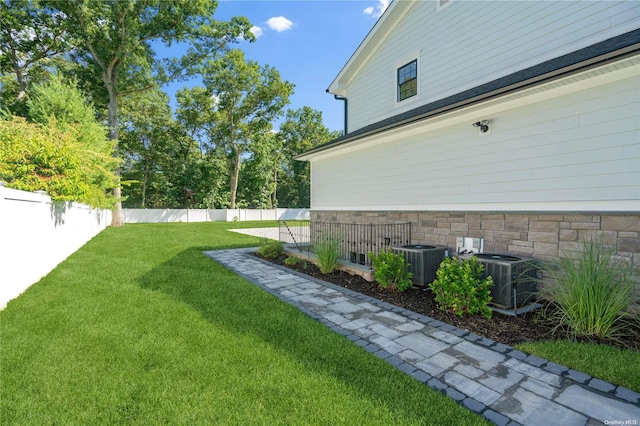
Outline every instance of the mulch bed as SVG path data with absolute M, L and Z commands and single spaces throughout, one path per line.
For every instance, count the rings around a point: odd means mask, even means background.
M 548 340 L 571 339 L 571 335 L 561 329 L 552 334 L 553 325 L 543 319 L 539 311 L 521 314 L 516 317 L 494 312 L 491 319 L 487 319 L 479 315 L 469 315 L 461 317 L 451 313 L 440 310 L 429 288 L 415 285 L 410 289 L 403 292 L 392 291 L 380 288 L 375 282 L 368 282 L 359 276 L 340 271 L 336 271 L 330 274 L 322 274 L 316 265 L 308 262 L 305 269 L 301 265 L 289 266 L 283 262 L 288 257 L 284 254 L 277 259 L 263 259 L 318 279 L 338 285 L 383 301 L 444 322 L 465 330 L 511 346 L 518 343 Z M 625 348 L 640 350 L 640 340 L 632 336 L 619 341 L 599 339 L 592 342 Z M 640 328 L 636 328 L 636 331 L 640 337 Z M 573 339 L 585 341 L 587 339 Z

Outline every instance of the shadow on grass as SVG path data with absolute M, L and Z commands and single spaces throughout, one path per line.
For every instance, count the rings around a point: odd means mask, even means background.
M 184 251 L 168 261 L 160 265 L 139 279 L 142 288 L 162 292 L 188 305 L 201 314 L 204 319 L 233 333 L 255 336 L 278 351 L 294 359 L 308 370 L 337 379 L 349 387 L 355 393 L 381 404 L 417 423 L 439 421 L 432 417 L 426 420 L 425 415 L 440 416 L 441 422 L 456 419 L 465 424 L 482 422 L 478 417 L 473 417 L 450 400 L 435 392 L 357 346 L 344 337 L 331 331 L 295 308 L 283 302 L 202 254 L 206 247 L 196 247 Z

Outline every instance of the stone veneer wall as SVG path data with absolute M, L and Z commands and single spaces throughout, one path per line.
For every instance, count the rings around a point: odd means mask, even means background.
M 484 238 L 484 251 L 544 259 L 571 256 L 571 251 L 575 251 L 580 241 L 593 235 L 601 235 L 605 243 L 615 247 L 619 256 L 624 258 L 640 269 L 640 214 L 596 214 L 481 212 L 424 212 L 420 211 L 402 212 L 315 211 L 311 210 L 311 221 L 325 222 L 378 224 L 412 222 L 412 244 L 423 244 L 446 245 L 454 250 L 456 243 L 456 237 Z

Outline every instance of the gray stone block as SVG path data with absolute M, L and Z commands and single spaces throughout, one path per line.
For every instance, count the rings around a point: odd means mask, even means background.
M 482 413 L 484 417 L 493 423 L 498 426 L 505 426 L 509 423 L 510 419 L 503 415 L 496 412 L 496 411 L 489 409 L 488 409 Z
M 459 361 L 455 358 L 449 355 L 443 353 L 439 353 L 416 364 L 416 366 L 422 370 L 433 376 L 438 376 L 458 363 Z
M 508 356 L 515 358 L 519 360 L 524 360 L 528 355 L 518 350 L 514 350 L 510 352 L 508 352 Z
M 445 343 L 427 336 L 421 333 L 416 332 L 399 338 L 394 341 L 399 344 L 408 348 L 426 357 L 429 357 L 449 347 L 449 345 Z
M 560 394 L 556 399 L 556 401 L 577 411 L 604 423 L 613 420 L 625 420 L 632 419 L 637 421 L 640 417 L 640 407 L 634 404 L 622 401 L 593 392 L 588 389 L 578 385 L 571 385 Z
M 533 378 L 529 378 L 520 384 L 521 387 L 530 391 L 536 394 L 546 398 L 551 399 L 555 393 L 557 389 L 553 387 L 548 384 Z
M 627 401 L 637 404 L 640 403 L 640 394 L 627 388 L 620 386 L 616 389 L 615 395 L 620 398 Z
M 610 383 L 603 380 L 597 378 L 593 378 L 588 384 L 589 386 L 602 392 L 609 393 L 613 392 L 616 388 L 616 386 Z
M 373 353 L 381 349 L 379 346 L 373 343 L 369 343 L 368 345 L 364 346 L 364 350 L 365 349 L 370 352 Z
M 516 421 L 525 425 L 583 425 L 587 422 L 587 417 L 559 404 L 537 395 L 521 388 L 517 388 L 513 394 L 504 397 L 497 403 L 491 406 L 490 408 Z
M 559 375 L 569 370 L 568 367 L 558 364 L 552 362 L 548 362 L 546 366 L 544 368 L 545 370 L 555 374 Z
M 490 348 L 493 350 L 501 353 L 505 353 L 513 349 L 513 348 L 509 346 L 502 343 L 496 343 L 495 345 Z
M 486 405 L 490 405 L 499 399 L 501 395 L 487 387 L 456 372 L 452 371 L 445 372 L 445 374 L 443 379 L 445 383 L 457 389 L 461 392 L 478 401 Z
M 493 340 L 486 338 L 482 338 L 478 340 L 474 343 L 477 343 L 486 347 L 490 347 L 494 345 L 496 342 Z
M 529 355 L 528 357 L 523 360 L 526 362 L 537 367 L 541 367 L 542 366 L 548 362 L 547 360 L 533 355 Z
M 411 376 L 415 378 L 417 380 L 424 383 L 432 379 L 432 376 L 420 370 L 415 370 L 415 371 L 411 373 Z
M 468 409 L 476 413 L 480 414 L 486 407 L 485 405 L 478 401 L 472 398 L 468 397 L 462 401 L 462 405 L 464 406 Z
M 585 383 L 591 379 L 592 378 L 588 374 L 584 373 L 571 369 L 564 373 L 565 377 L 566 377 L 579 383 Z
M 482 338 L 482 337 L 476 334 L 472 333 L 468 333 L 464 338 L 469 341 L 474 342 Z
M 485 378 L 479 379 L 480 383 L 502 394 L 508 389 L 519 383 L 524 377 L 522 374 L 512 369 L 507 368 L 502 365 L 500 365 L 489 371 Z
M 506 356 L 492 350 L 468 341 L 464 340 L 461 343 L 457 344 L 445 352 L 450 355 L 455 356 L 463 362 L 468 363 L 483 370 L 487 371 L 495 367 L 506 360 Z
M 458 328 L 451 325 L 447 324 L 443 324 L 438 327 L 441 331 L 449 332 Z
M 468 335 L 470 333 L 465 330 L 459 328 L 455 328 L 455 329 L 450 331 L 450 333 L 456 336 L 461 337 Z
M 411 374 L 417 370 L 415 366 L 406 362 L 404 362 L 397 366 L 396 366 L 398 369 L 408 374 Z
M 446 390 L 448 386 L 439 380 L 435 378 L 430 379 L 427 383 L 432 389 L 437 390 L 442 392 Z
M 561 381 L 560 376 L 553 374 L 542 369 L 512 358 L 511 358 L 506 361 L 503 364 L 504 367 L 512 369 L 526 376 L 534 378 L 556 387 L 560 387 Z
M 446 389 L 446 395 L 453 399 L 457 402 L 460 402 L 466 398 L 467 398 L 467 396 L 456 390 L 450 387 Z
M 397 366 L 403 363 L 404 361 L 400 358 L 394 355 L 392 356 L 387 358 L 386 361 L 390 364 L 394 366 Z
M 393 355 L 392 354 L 383 349 L 379 349 L 379 350 L 373 353 L 373 354 L 379 358 L 384 359 L 388 358 Z
M 406 348 L 392 340 L 386 338 L 382 336 L 376 335 L 372 335 L 369 340 L 374 343 L 375 343 L 387 351 L 393 354 L 397 354 L 405 350 Z
M 460 363 L 454 367 L 454 370 L 463 375 L 469 378 L 474 379 L 478 378 L 486 372 L 480 369 L 476 368 L 469 364 L 464 364 Z

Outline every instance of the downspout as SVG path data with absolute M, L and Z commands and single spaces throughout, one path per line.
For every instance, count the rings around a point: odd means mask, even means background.
M 334 95 L 334 99 L 344 101 L 344 134 L 345 136 L 348 132 L 348 101 L 346 97 L 343 97 L 338 95 Z M 327 93 L 329 93 L 329 89 L 326 89 Z

